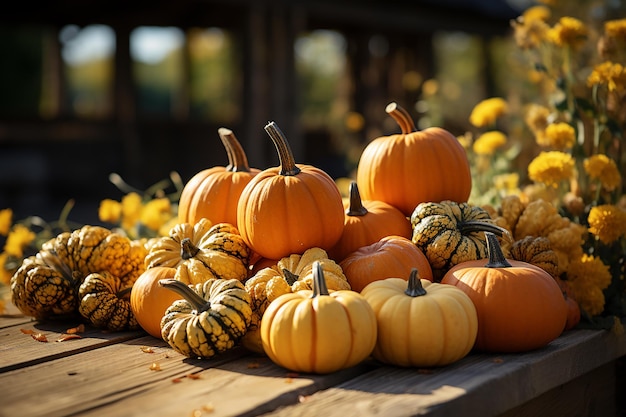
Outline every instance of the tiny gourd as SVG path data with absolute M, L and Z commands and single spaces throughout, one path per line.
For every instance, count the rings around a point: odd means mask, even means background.
M 235 347 L 245 333 L 250 323 L 252 311 L 249 297 L 242 283 L 235 279 L 210 279 L 195 285 L 187 285 L 177 279 L 164 279 L 159 281 L 160 285 L 177 293 L 183 298 L 174 302 L 166 311 L 161 320 L 161 336 L 174 350 L 188 357 L 211 358 Z
M 424 279 L 433 280 L 433 274 L 427 258 L 422 252 L 411 240 L 401 236 L 385 236 L 378 241 L 354 251 L 341 261 L 340 265 L 353 291 L 360 292 L 368 284 L 374 281 L 394 277 L 408 277 L 413 268 L 418 268 L 420 276 Z
M 525 262 L 506 259 L 503 254 L 499 242 L 493 233 L 485 232 L 488 248 L 488 262 L 484 259 L 463 262 L 450 269 L 443 278 L 441 283 L 455 286 L 464 291 L 472 300 L 478 313 L 478 333 L 474 348 L 479 351 L 492 352 L 523 352 L 543 347 L 558 337 L 565 328 L 567 316 L 567 307 L 565 299 L 555 279 L 542 269 Z
M 429 367 L 444 366 L 460 360 L 470 352 L 476 339 L 478 327 L 477 313 L 471 299 L 461 290 L 453 286 L 435 283 L 419 278 L 418 271 L 415 267 L 411 272 L 408 280 L 401 278 L 389 278 L 373 282 L 365 287 L 361 293 L 372 307 L 377 317 L 378 329 L 377 343 L 372 356 L 381 362 L 398 366 Z
M 323 269 L 318 261 L 313 265 L 314 277 L 314 290 L 304 290 L 282 295 L 270 304 L 262 317 L 260 330 L 263 348 L 268 357 L 276 364 L 294 372 L 325 374 L 354 366 L 366 359 L 371 353 L 376 343 L 377 333 L 376 317 L 369 303 L 358 292 L 347 290 L 329 292 L 325 283 Z

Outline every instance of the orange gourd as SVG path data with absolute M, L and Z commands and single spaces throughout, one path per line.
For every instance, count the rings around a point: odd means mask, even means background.
M 168 267 L 154 267 L 148 269 L 139 276 L 132 288 L 130 296 L 130 303 L 131 309 L 139 325 L 148 333 L 152 336 L 161 339 L 161 333 L 160 322 L 167 308 L 175 301 L 182 298 L 176 293 L 159 285 L 159 280 L 163 279 L 174 278 L 177 269 Z
M 183 189 L 179 200 L 178 213 L 179 223 L 189 223 L 193 225 L 202 218 L 207 218 L 214 224 L 225 222 L 236 226 L 237 216 L 237 204 L 242 190 L 260 170 L 249 167 L 246 155 L 242 147 L 231 130 L 226 128 L 219 128 L 218 133 L 227 152 L 229 164 L 225 166 L 217 166 L 203 170 L 194 175 L 186 184 Z
M 385 111 L 394 118 L 401 128 L 401 134 L 379 137 L 370 142 L 363 151 L 358 164 L 356 180 L 363 198 L 367 200 L 377 200 L 386 202 L 401 210 L 406 216 L 410 216 L 417 205 L 423 202 L 439 202 L 445 200 L 465 203 L 469 197 L 471 189 L 471 176 L 470 167 L 466 152 L 455 136 L 445 129 L 433 127 L 417 131 L 409 114 L 395 103 L 390 103 Z
M 367 285 L 372 282 L 392 277 L 409 277 L 413 268 L 417 269 L 421 278 L 426 280 L 433 281 L 433 273 L 427 258 L 423 253 L 411 240 L 401 236 L 386 236 L 373 244 L 363 247 L 348 255 L 340 264 L 352 290 L 360 292 Z
M 312 247 L 318 247 L 327 251 L 332 248 L 339 239 L 343 230 L 344 217 L 342 197 L 336 184 L 326 172 L 314 166 L 295 163 L 293 154 L 285 137 L 276 124 L 272 122 L 265 127 L 278 152 L 280 166 L 269 168 L 256 175 L 243 190 L 240 197 L 237 212 L 237 222 L 240 234 L 251 249 L 262 258 L 279 259 L 294 253 L 301 253 Z
M 444 276 L 441 283 L 458 287 L 472 299 L 478 313 L 478 333 L 474 347 L 477 351 L 492 352 L 523 352 L 543 347 L 559 336 L 565 328 L 568 311 L 565 299 L 558 284 L 552 276 L 541 268 L 525 262 L 506 259 L 503 254 L 499 242 L 493 233 L 485 232 L 489 256 L 488 263 L 485 259 L 466 261 L 458 264 L 449 270 Z
M 374 243 L 386 236 L 395 235 L 410 239 L 412 235 L 412 227 L 409 219 L 398 209 L 382 201 L 370 200 L 362 200 L 356 182 L 352 181 L 349 188 L 349 199 L 344 200 L 345 218 L 343 232 L 339 241 L 329 252 L 329 257 L 338 262 L 342 260 L 349 254 L 360 248 Z

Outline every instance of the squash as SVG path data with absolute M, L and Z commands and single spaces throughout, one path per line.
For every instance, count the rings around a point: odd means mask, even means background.
M 169 236 L 160 238 L 151 248 L 145 259 L 146 268 L 160 266 L 176 268 L 175 278 L 187 284 L 196 284 L 212 278 L 233 279 L 243 281 L 247 278 L 250 250 L 235 227 L 227 223 L 211 224 L 210 220 L 203 218 L 194 225 L 187 223 L 179 223 L 170 230 Z
M 417 269 L 413 268 L 408 279 L 400 278 L 389 278 L 369 283 L 360 294 L 371 304 L 377 318 L 378 338 L 372 356 L 381 362 L 398 366 L 430 367 L 447 365 L 457 361 L 467 355 L 474 345 L 478 329 L 478 322 L 476 310 L 472 301 L 464 292 L 453 286 L 435 283 L 419 278 Z
M 376 318 L 370 305 L 359 293 L 352 291 L 337 291 L 330 293 L 325 283 L 324 272 L 321 263 L 317 261 L 313 265 L 313 290 L 304 290 L 282 295 L 270 304 L 261 320 L 261 338 L 264 351 L 273 362 L 291 371 L 324 374 L 330 373 L 357 365 L 368 357 L 376 344 L 377 332 Z
M 139 275 L 145 269 L 143 261 L 147 251 L 140 242 L 131 240 L 127 237 L 100 226 L 86 225 L 78 229 L 61 233 L 55 237 L 43 243 L 37 254 L 26 258 L 11 279 L 11 288 L 13 304 L 24 314 L 41 320 L 49 318 L 73 316 L 79 316 L 78 309 L 79 303 L 78 288 L 89 274 L 107 272 L 117 277 L 123 277 L 129 274 Z
M 559 336 L 564 329 L 567 317 L 567 306 L 562 293 L 554 278 L 542 269 L 525 262 L 506 259 L 494 234 L 489 232 L 485 232 L 488 248 L 488 263 L 483 260 L 466 261 L 451 268 L 440 283 L 456 286 L 467 293 L 475 305 L 478 316 L 478 333 L 474 348 L 479 351 L 492 352 L 523 352 L 543 347 Z
M 350 254 L 339 264 L 343 271 L 352 289 L 359 292 L 368 284 L 375 281 L 392 277 L 408 277 L 412 268 L 417 268 L 421 277 L 433 281 L 432 271 L 428 260 L 421 250 L 407 238 L 400 236 L 387 236 L 372 244 L 361 248 Z
M 159 281 L 160 285 L 177 293 L 184 298 L 173 303 L 166 311 L 161 321 L 162 338 L 176 351 L 188 357 L 205 358 L 211 358 L 236 346 L 250 324 L 252 311 L 249 297 L 242 283 L 235 279 L 215 279 L 211 278 L 201 283 L 189 286 L 176 279 L 165 279 Z
M 339 239 L 343 230 L 344 218 L 342 197 L 335 182 L 325 171 L 310 165 L 296 164 L 287 140 L 273 121 L 264 128 L 272 140 L 278 152 L 280 166 L 269 168 L 256 175 L 243 190 L 239 201 L 237 213 L 237 223 L 242 237 L 251 249 L 262 257 L 272 259 L 279 259 L 294 253 L 301 253 L 308 248 L 319 247 L 325 250 L 331 249 Z
M 357 183 L 352 181 L 349 187 L 349 199 L 344 201 L 345 216 L 343 232 L 339 241 L 329 252 L 329 256 L 338 262 L 342 260 L 349 254 L 360 248 L 374 243 L 386 236 L 393 235 L 402 236 L 409 239 L 412 237 L 412 227 L 410 221 L 400 210 L 382 201 L 366 200 L 361 199 Z
M 176 268 L 164 267 L 152 267 L 143 272 L 137 279 L 132 288 L 130 296 L 130 303 L 131 309 L 138 323 L 147 333 L 156 338 L 161 339 L 161 333 L 160 322 L 167 308 L 175 301 L 181 298 L 178 294 L 159 285 L 159 280 L 163 279 L 174 278 L 176 272 Z
M 392 101 L 386 108 L 386 112 L 401 126 L 401 134 L 377 137 L 365 147 L 358 162 L 356 180 L 362 196 L 366 200 L 374 200 L 383 201 L 399 209 L 408 217 L 419 203 L 425 202 L 449 200 L 465 203 L 469 197 L 471 189 L 471 175 L 469 162 L 465 150 L 453 134 L 442 128 L 433 127 L 416 132 L 415 126 L 408 112 Z
M 134 283 L 138 277 L 130 274 L 122 278 L 117 277 L 106 271 L 99 273 L 92 273 L 87 276 L 79 287 L 78 295 L 80 300 L 79 307 L 79 312 L 92 326 L 112 331 L 117 331 L 140 328 L 130 306 L 130 294 Z
M 189 223 L 193 225 L 202 218 L 207 218 L 213 223 L 228 223 L 237 227 L 237 205 L 242 190 L 260 170 L 249 166 L 247 157 L 240 143 L 230 129 L 220 127 L 218 134 L 226 150 L 229 162 L 227 166 L 217 166 L 205 169 L 195 174 L 184 186 L 179 199 L 178 210 L 178 223 Z
M 431 266 L 435 280 L 439 281 L 446 272 L 453 266 L 461 262 L 485 258 L 487 254 L 487 248 L 483 232 L 486 231 L 510 238 L 509 232 L 505 229 L 494 224 L 488 212 L 483 208 L 467 203 L 459 203 L 452 201 L 442 201 L 438 203 L 432 202 L 418 204 L 410 217 L 413 228 L 412 240 L 426 256 Z
M 559 265 L 558 267 L 559 257 L 551 248 L 550 240 L 542 236 L 537 237 L 533 236 L 527 236 L 513 242 L 509 250 L 509 257 L 514 260 L 530 263 L 543 269 L 556 279 L 559 275 Z

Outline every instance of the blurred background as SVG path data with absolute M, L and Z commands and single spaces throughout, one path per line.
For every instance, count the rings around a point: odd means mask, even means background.
M 515 69 L 510 22 L 533 3 L 525 0 L 341 0 L 266 1 L 261 0 L 97 1 L 59 0 L 44 6 L 15 2 L 13 11 L 0 14 L 1 63 L 0 68 L 0 208 L 13 208 L 15 220 L 34 214 L 53 221 L 70 198 L 76 201 L 70 217 L 80 223 L 98 223 L 97 208 L 103 198 L 119 199 L 122 193 L 108 179 L 115 172 L 135 188 L 144 189 L 177 171 L 184 183 L 201 169 L 228 164 L 227 156 L 216 132 L 219 127 L 231 128 L 246 151 L 250 166 L 262 169 L 279 164 L 275 150 L 263 127 L 274 120 L 289 140 L 297 162 L 317 165 L 335 178 L 352 176 L 364 145 L 378 136 L 400 132 L 396 124 L 385 112 L 386 105 L 394 100 L 411 113 L 419 129 L 439 125 L 460 136 L 470 129 L 468 117 L 474 105 L 483 98 L 516 94 L 507 84 Z

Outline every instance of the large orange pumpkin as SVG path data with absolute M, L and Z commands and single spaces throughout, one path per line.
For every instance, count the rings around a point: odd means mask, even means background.
M 236 226 L 237 216 L 237 204 L 242 190 L 260 170 L 255 168 L 249 168 L 247 157 L 242 147 L 231 130 L 226 128 L 219 128 L 218 133 L 227 152 L 229 164 L 225 166 L 217 166 L 203 170 L 194 175 L 186 184 L 183 189 L 179 200 L 178 213 L 179 223 L 189 223 L 193 225 L 201 218 L 207 218 L 214 224 L 225 222 Z
M 461 289 L 473 300 L 478 316 L 478 333 L 474 347 L 476 350 L 488 352 L 523 352 L 543 347 L 560 335 L 566 326 L 568 308 L 560 287 L 552 276 L 541 268 L 525 262 L 505 259 L 496 236 L 490 232 L 485 232 L 489 257 L 488 262 L 484 259 L 467 261 L 458 264 L 450 269 L 444 276 L 441 283 L 455 286 Z
M 356 182 L 352 181 L 349 187 L 349 199 L 344 200 L 345 216 L 344 228 L 340 239 L 334 247 L 329 252 L 329 257 L 338 262 L 342 260 L 349 254 L 360 248 L 374 243 L 386 236 L 395 235 L 410 239 L 412 235 L 412 228 L 410 220 L 398 209 L 382 201 L 368 200 L 362 200 Z
M 342 197 L 336 184 L 326 172 L 314 166 L 295 163 L 293 154 L 285 137 L 274 122 L 270 122 L 265 128 L 278 152 L 280 166 L 269 168 L 256 175 L 243 190 L 240 197 L 237 212 L 237 222 L 240 234 L 252 250 L 263 258 L 279 259 L 294 253 L 301 253 L 312 247 L 318 247 L 327 251 L 332 248 L 339 239 L 343 230 L 344 218 Z
M 161 333 L 160 322 L 167 308 L 175 301 L 181 298 L 178 294 L 170 290 L 159 285 L 158 280 L 172 278 L 176 275 L 176 269 L 168 267 L 154 267 L 148 269 L 139 276 L 137 280 L 133 285 L 130 297 L 130 303 L 131 309 L 139 325 L 148 333 L 152 336 L 161 339 Z
M 400 125 L 402 133 L 389 136 L 382 136 L 371 141 L 365 148 L 358 163 L 356 180 L 362 197 L 367 200 L 379 200 L 390 204 L 401 210 L 406 216 L 410 216 L 417 205 L 423 202 L 439 202 L 445 200 L 465 203 L 469 197 L 471 189 L 471 174 L 466 152 L 455 136 L 445 129 L 433 127 L 417 131 L 409 114 L 395 103 L 390 103 L 385 110 Z
M 348 255 L 340 264 L 352 290 L 360 292 L 366 285 L 372 282 L 392 277 L 409 277 L 413 268 L 417 269 L 421 278 L 426 280 L 433 281 L 433 273 L 427 258 L 423 253 L 411 240 L 401 236 L 386 236 L 373 244 L 363 247 Z

